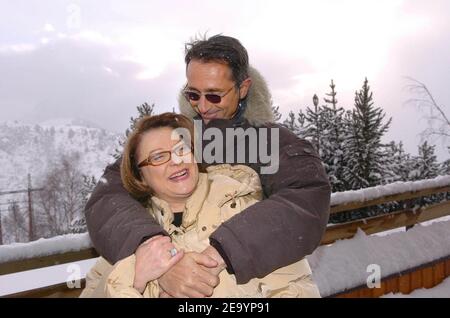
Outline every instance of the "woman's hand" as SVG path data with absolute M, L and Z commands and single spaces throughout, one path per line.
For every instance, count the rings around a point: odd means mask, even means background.
M 158 235 L 151 238 L 140 245 L 136 251 L 135 277 L 134 278 L 134 288 L 143 293 L 148 282 L 159 278 L 160 277 L 183 257 L 183 250 L 178 251 L 173 257 L 171 252 L 175 247 L 171 242 L 170 237 L 166 236 Z

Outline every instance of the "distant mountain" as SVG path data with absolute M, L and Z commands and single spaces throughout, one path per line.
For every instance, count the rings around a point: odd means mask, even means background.
M 85 119 L 77 118 L 59 118 L 55 119 L 47 120 L 38 124 L 43 127 L 51 127 L 70 126 L 74 126 L 90 128 L 96 128 L 101 130 L 102 128 L 98 125 L 92 122 Z
M 112 154 L 117 145 L 120 134 L 108 132 L 91 123 L 76 119 L 56 119 L 58 120 L 47 121 L 37 125 L 24 124 L 16 121 L 0 123 L 0 191 L 20 189 L 27 188 L 27 174 L 31 173 L 33 186 L 39 187 L 43 176 L 48 169 L 57 164 L 61 154 L 69 156 L 79 157 L 79 166 L 83 174 L 94 176 L 98 179 L 101 175 L 106 165 L 113 161 Z

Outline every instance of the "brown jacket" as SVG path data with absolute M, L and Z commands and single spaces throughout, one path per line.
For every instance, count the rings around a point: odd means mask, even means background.
M 183 250 L 201 252 L 209 245 L 209 235 L 222 223 L 262 199 L 262 191 L 260 181 L 256 172 L 248 167 L 241 165 L 232 166 L 224 164 L 209 167 L 207 174 L 201 173 L 196 189 L 188 201 L 184 210 L 182 224 L 178 227 L 172 224 L 173 218 L 173 213 L 166 202 L 155 197 L 151 199 L 149 212 L 170 235 L 176 247 Z M 237 284 L 235 276 L 224 271 L 220 272 L 220 283 L 215 288 L 212 297 L 288 297 L 292 298 L 307 297 L 320 297 L 318 289 L 312 280 L 310 267 L 305 257 L 303 260 L 276 270 L 261 279 L 255 278 L 244 284 Z M 86 281 L 86 288 L 80 297 L 146 297 L 155 298 L 159 297 L 159 286 L 157 281 L 150 281 L 142 295 L 132 286 L 135 274 L 135 255 L 131 255 L 111 266 L 102 257 L 88 274 Z
M 265 199 L 231 218 L 216 229 L 210 236 L 211 245 L 217 248 L 226 261 L 230 272 L 235 274 L 238 283 L 245 283 L 254 278 L 260 278 L 277 269 L 296 262 L 313 252 L 320 242 L 328 221 L 331 189 L 328 179 L 319 157 L 309 141 L 300 139 L 287 129 L 273 123 L 270 94 L 264 80 L 256 70 L 252 69 L 250 73 L 253 83 L 244 110 L 232 120 L 213 120 L 203 128 L 215 127 L 223 131 L 231 127 L 245 129 L 255 127 L 259 130 L 267 128 L 279 128 L 279 169 L 276 174 L 260 174 Z M 162 233 L 167 234 L 154 218 L 150 217 L 143 206 L 132 198 L 123 187 L 120 178 L 120 160 L 106 168 L 103 177 L 94 190 L 85 210 L 87 225 L 92 242 L 98 252 L 110 262 L 114 263 L 133 254 L 142 241 L 147 238 Z M 180 112 L 194 118 L 195 114 L 184 98 L 180 97 Z M 262 166 L 260 162 L 252 163 L 244 162 L 259 173 Z M 245 144 L 245 153 L 248 154 L 249 145 Z M 266 143 L 271 145 L 269 132 Z

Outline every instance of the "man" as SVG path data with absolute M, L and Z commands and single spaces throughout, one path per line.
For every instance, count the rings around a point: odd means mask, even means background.
M 187 83 L 179 99 L 181 113 L 189 117 L 203 119 L 202 130 L 207 131 L 222 132 L 225 137 L 227 129 L 240 129 L 246 133 L 223 139 L 223 152 L 228 163 L 241 163 L 236 160 L 245 156 L 245 163 L 257 171 L 260 175 L 266 199 L 246 209 L 217 228 L 210 237 L 210 247 L 201 253 L 186 253 L 182 259 L 157 281 L 166 294 L 176 297 L 198 297 L 209 296 L 218 282 L 217 272 L 213 268 L 222 267 L 234 274 L 238 283 L 245 283 L 256 277 L 262 277 L 279 268 L 296 262 L 312 252 L 319 244 L 327 224 L 329 215 L 330 185 L 319 157 L 309 142 L 300 139 L 287 129 L 273 123 L 270 94 L 264 80 L 257 71 L 249 66 L 247 52 L 238 40 L 231 37 L 218 35 L 205 40 L 195 41 L 187 45 L 185 58 Z M 150 237 L 161 234 L 167 235 L 141 204 L 130 197 L 121 184 L 119 161 L 106 168 L 103 178 L 107 182 L 99 182 L 86 206 L 87 225 L 93 243 L 98 252 L 110 262 L 114 263 L 134 253 L 140 244 Z M 259 154 L 264 145 L 268 146 L 268 151 L 278 159 L 276 168 L 269 173 L 262 173 L 268 164 Z M 252 157 L 255 151 L 252 147 L 255 141 L 245 142 L 252 131 L 256 131 L 258 150 L 256 162 Z M 219 148 L 204 159 L 207 164 L 222 163 L 220 159 L 212 163 L 207 159 L 221 153 Z M 236 142 L 245 147 L 243 153 L 240 147 L 229 148 L 230 143 Z M 209 144 L 204 137 L 202 146 L 206 153 Z M 259 134 L 268 130 L 275 134 Z

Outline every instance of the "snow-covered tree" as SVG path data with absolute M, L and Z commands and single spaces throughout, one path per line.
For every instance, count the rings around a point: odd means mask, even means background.
M 403 143 L 399 142 L 398 144 L 391 140 L 386 149 L 385 168 L 384 178 L 382 183 L 386 184 L 398 181 L 409 181 L 409 172 L 413 169 L 412 164 L 412 160 L 410 154 L 406 152 L 403 147 Z
M 343 181 L 344 157 L 344 152 L 343 145 L 345 138 L 346 131 L 343 117 L 345 112 L 343 108 L 337 106 L 338 101 L 336 97 L 337 94 L 333 80 L 331 80 L 330 89 L 331 87 L 331 92 L 326 94 L 330 98 L 324 98 L 325 104 L 321 108 L 320 114 L 321 116 L 320 120 L 322 128 L 320 135 L 320 154 L 325 166 L 326 171 L 329 177 L 333 192 L 344 191 L 345 189 Z
M 427 140 L 424 143 L 420 145 L 418 151 L 419 155 L 413 158 L 413 165 L 408 177 L 411 181 L 418 180 L 435 178 L 439 173 L 439 166 L 435 152 L 435 145 L 428 145 Z
M 272 106 L 272 110 L 274 117 L 275 122 L 280 122 L 282 115 L 279 111 L 279 106 Z
M 313 108 L 307 107 L 304 118 L 305 119 L 304 132 L 304 137 L 312 142 L 313 145 L 320 154 L 321 144 L 321 134 L 324 127 L 323 118 L 322 114 L 323 108 L 316 103 Z M 314 99 L 319 100 L 315 94 Z
M 381 108 L 374 106 L 373 98 L 373 94 L 370 89 L 366 78 L 360 91 L 355 93 L 355 108 L 345 116 L 347 134 L 344 146 L 344 159 L 346 163 L 344 171 L 344 179 L 347 189 L 358 189 L 373 186 L 380 184 L 383 178 L 385 163 L 385 146 L 381 142 L 381 138 L 388 129 L 391 122 L 391 117 L 385 124 L 384 120 L 386 115 Z
M 442 175 L 450 175 L 450 159 L 449 159 L 440 164 L 439 174 Z
M 130 127 L 126 129 L 125 135 L 119 142 L 118 146 L 115 150 L 112 156 L 116 159 L 120 158 L 122 154 L 124 146 L 126 142 L 128 135 L 133 131 L 138 120 L 145 116 L 148 116 L 153 115 L 155 104 L 149 105 L 149 104 L 145 102 L 145 103 L 139 106 L 137 106 L 138 116 L 136 117 L 130 117 Z
M 299 129 L 296 118 L 295 113 L 291 110 L 288 115 L 288 117 L 284 120 L 283 125 L 283 126 L 287 128 L 295 134 L 298 135 Z

